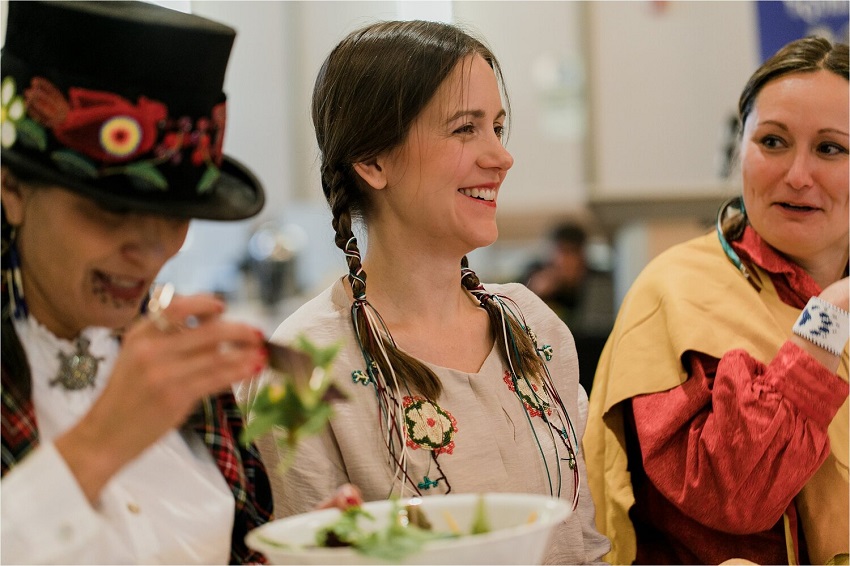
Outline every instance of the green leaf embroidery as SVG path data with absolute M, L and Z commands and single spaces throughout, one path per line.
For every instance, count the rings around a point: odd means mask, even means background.
M 45 129 L 32 120 L 25 118 L 16 123 L 16 128 L 21 144 L 27 147 L 38 149 L 40 151 L 45 151 L 47 147 L 47 137 Z
M 90 161 L 84 157 L 70 150 L 59 150 L 51 153 L 51 159 L 56 163 L 59 168 L 67 173 L 77 176 L 92 178 L 98 178 L 98 171 L 95 165 Z
M 197 193 L 202 194 L 208 191 L 213 187 L 220 177 L 220 172 L 218 168 L 211 164 L 210 163 L 202 176 L 197 187 Z
M 142 189 L 155 189 L 163 191 L 168 191 L 168 181 L 157 168 L 148 162 L 138 162 L 130 164 L 123 168 L 123 173 L 133 179 L 135 185 Z

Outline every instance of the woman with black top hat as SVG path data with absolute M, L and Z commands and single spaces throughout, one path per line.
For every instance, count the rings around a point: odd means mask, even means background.
M 264 206 L 263 190 L 250 172 L 221 154 L 225 120 L 224 74 L 235 32 L 222 24 L 148 4 L 10 2 L 2 61 L 2 243 L 3 247 L 2 352 L 2 563 L 232 563 L 265 560 L 244 546 L 244 534 L 271 516 L 271 498 L 266 473 L 253 447 L 239 445 L 242 418 L 229 388 L 265 366 L 264 338 L 256 328 L 222 319 L 223 303 L 208 295 L 177 297 L 153 305 L 156 316 L 141 317 L 154 276 L 184 241 L 191 218 L 237 220 L 253 216 Z

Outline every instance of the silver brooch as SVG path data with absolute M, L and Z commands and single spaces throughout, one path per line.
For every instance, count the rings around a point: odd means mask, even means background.
M 76 342 L 76 351 L 72 354 L 58 353 L 60 365 L 57 375 L 49 384 L 53 386 L 58 384 L 67 390 L 79 390 L 88 387 L 94 387 L 99 363 L 105 359 L 93 356 L 88 349 L 91 341 L 81 336 Z

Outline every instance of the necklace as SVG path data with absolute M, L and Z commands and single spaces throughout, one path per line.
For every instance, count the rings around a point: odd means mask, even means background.
M 89 351 L 90 341 L 81 335 L 76 341 L 76 351 L 70 355 L 60 351 L 58 355 L 60 366 L 56 376 L 49 382 L 50 386 L 60 385 L 67 390 L 79 390 L 88 387 L 94 387 L 99 363 L 105 359 L 93 356 Z

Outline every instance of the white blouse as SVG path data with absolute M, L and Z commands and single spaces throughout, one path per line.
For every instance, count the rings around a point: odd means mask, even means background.
M 87 328 L 81 334 L 90 341 L 89 351 L 100 360 L 94 387 L 71 391 L 50 384 L 60 368 L 59 353 L 70 354 L 75 351 L 75 343 L 57 338 L 31 317 L 14 323 L 32 368 L 32 396 L 40 439 L 40 445 L 2 478 L 1 558 L 3 563 L 122 564 L 226 564 L 229 560 L 235 499 L 203 441 L 193 433 L 173 429 L 117 473 L 105 486 L 96 505 L 89 503 L 71 472 L 53 444 L 53 440 L 78 422 L 100 395 L 107 382 L 119 350 L 118 342 L 107 328 Z

